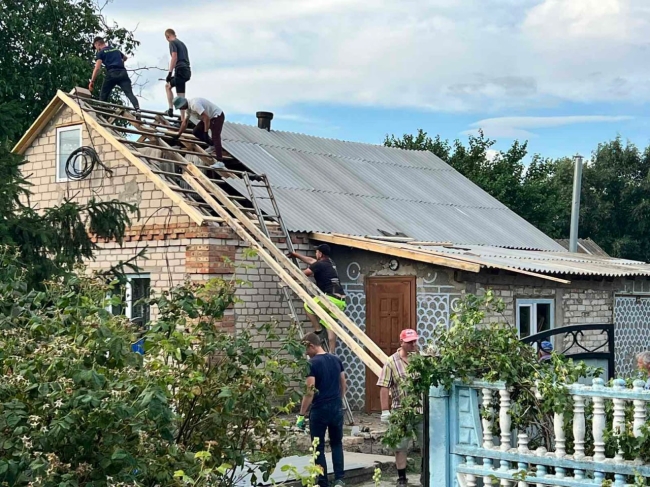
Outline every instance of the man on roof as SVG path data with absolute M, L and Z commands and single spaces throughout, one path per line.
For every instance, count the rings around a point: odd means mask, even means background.
M 327 299 L 344 312 L 346 306 L 345 297 L 345 293 L 341 285 L 335 265 L 331 257 L 331 247 L 326 244 L 322 244 L 316 247 L 316 258 L 309 257 L 295 252 L 288 254 L 308 264 L 308 268 L 303 271 L 306 276 L 313 277 L 316 282 L 317 287 L 326 295 Z M 309 319 L 313 326 L 317 335 L 322 336 L 325 328 L 327 331 L 327 342 L 323 341 L 328 344 L 329 352 L 333 354 L 336 346 L 336 336 L 323 320 L 319 320 L 318 316 L 305 304 L 304 308 Z M 331 316 L 336 319 L 332 313 L 324 307 L 319 296 L 313 299 Z
M 180 137 L 186 129 L 189 119 L 196 125 L 192 132 L 195 137 L 209 145 L 206 151 L 209 155 L 214 155 L 217 160 L 211 167 L 215 169 L 220 169 L 226 167 L 223 163 L 223 152 L 221 140 L 221 135 L 225 119 L 225 115 L 222 109 L 213 103 L 203 98 L 194 98 L 189 100 L 178 95 L 173 101 L 174 107 L 181 110 L 187 110 L 187 116 L 183 118 L 179 131 L 176 137 Z
M 88 88 L 92 92 L 94 88 L 94 83 L 103 63 L 106 68 L 106 75 L 100 91 L 100 101 L 107 101 L 114 87 L 119 85 L 122 90 L 137 111 L 139 111 L 139 103 L 132 90 L 132 84 L 125 67 L 124 63 L 128 58 L 118 48 L 108 45 L 102 37 L 96 36 L 93 41 L 93 46 L 96 50 L 95 65 Z
M 166 82 L 165 88 L 169 107 L 167 113 L 168 116 L 173 116 L 173 93 L 172 88 L 176 88 L 176 96 L 184 98 L 186 93 L 186 83 L 191 79 L 191 71 L 188 50 L 185 44 L 177 38 L 174 30 L 170 28 L 165 31 L 165 38 L 168 40 L 171 59 L 170 61 L 168 74 L 165 80 Z M 181 119 L 185 119 L 185 112 L 181 109 Z

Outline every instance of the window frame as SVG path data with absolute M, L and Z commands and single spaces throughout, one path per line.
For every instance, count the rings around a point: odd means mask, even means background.
M 526 306 L 530 306 L 530 328 L 531 332 L 529 337 L 541 332 L 537 328 L 537 304 L 550 304 L 550 323 L 549 330 L 555 329 L 555 299 L 551 298 L 547 299 L 516 299 L 516 324 L 518 336 L 521 339 L 520 316 L 520 308 Z
M 61 178 L 59 169 L 65 175 L 65 167 L 60 167 L 60 134 L 64 132 L 70 132 L 78 129 L 79 135 L 79 147 L 82 147 L 83 143 L 83 138 L 82 123 L 78 124 L 59 127 L 56 128 L 56 142 L 55 165 L 55 178 L 56 182 L 68 182 L 71 180 L 64 176 Z
M 149 290 L 151 290 L 151 277 L 149 273 L 144 273 L 140 274 L 126 274 L 127 281 L 125 287 L 125 305 L 124 309 L 125 315 L 130 321 L 133 321 L 133 307 L 134 305 L 132 297 L 133 293 L 132 281 L 135 279 L 149 279 Z

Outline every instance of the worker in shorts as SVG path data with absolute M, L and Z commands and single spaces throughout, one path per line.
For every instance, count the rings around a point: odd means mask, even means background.
M 176 37 L 176 32 L 172 29 L 165 30 L 165 37 L 169 44 L 171 58 L 165 88 L 169 107 L 167 113 L 168 116 L 173 116 L 173 93 L 172 88 L 176 88 L 176 96 L 185 98 L 186 92 L 186 83 L 191 79 L 191 71 L 188 50 L 185 44 Z M 181 120 L 185 119 L 185 111 L 181 109 Z
M 403 329 L 400 334 L 400 348 L 389 357 L 383 368 L 377 383 L 380 388 L 381 418 L 382 423 L 389 423 L 391 411 L 401 408 L 404 397 L 403 384 L 408 378 L 407 370 L 410 356 L 418 351 L 418 341 L 419 337 L 416 331 L 412 329 Z M 395 458 L 398 475 L 397 486 L 407 486 L 406 470 L 408 450 L 411 438 L 404 438 L 400 444 L 395 448 Z M 417 442 L 422 449 L 423 431 L 423 421 L 416 429 Z
M 327 299 L 342 311 L 346 308 L 345 293 L 341 285 L 336 267 L 331 257 L 331 247 L 327 244 L 321 244 L 316 247 L 316 258 L 309 257 L 295 252 L 289 254 L 290 257 L 294 257 L 309 265 L 308 268 L 304 270 L 304 274 L 315 279 L 316 285 L 327 297 Z M 304 308 L 306 312 L 307 316 L 314 327 L 315 333 L 319 335 L 323 334 L 323 326 L 327 331 L 327 340 L 329 352 L 334 353 L 336 345 L 336 335 L 305 303 Z M 321 304 L 319 296 L 313 299 L 331 316 L 335 319 L 334 315 Z

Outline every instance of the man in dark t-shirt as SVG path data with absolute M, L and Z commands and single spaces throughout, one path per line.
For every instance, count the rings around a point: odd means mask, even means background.
M 310 432 L 312 439 L 319 438 L 316 462 L 324 471 L 318 480 L 318 486 L 327 487 L 328 483 L 327 472 L 327 465 L 325 457 L 325 433 L 328 432 L 335 478 L 334 486 L 343 486 L 344 468 L 344 457 L 342 444 L 343 430 L 343 414 L 342 399 L 345 394 L 347 387 L 343 364 L 339 358 L 325 351 L 322 347 L 320 338 L 314 333 L 308 333 L 303 339 L 307 354 L 310 358 L 308 376 L 306 381 L 307 391 L 302 401 L 299 415 L 296 423 L 299 428 L 304 428 L 304 418 L 311 404 L 309 418 Z
M 290 256 L 295 257 L 309 265 L 304 271 L 305 275 L 313 277 L 316 282 L 317 287 L 326 295 L 327 299 L 344 312 L 346 306 L 345 293 L 341 285 L 335 265 L 331 258 L 331 247 L 326 244 L 322 244 L 316 247 L 316 258 L 310 257 L 294 252 Z M 308 317 L 313 325 L 316 334 L 321 335 L 323 332 L 323 327 L 327 329 L 328 345 L 328 350 L 334 354 L 336 343 L 336 336 L 333 332 L 323 320 L 319 320 L 318 316 L 305 303 L 304 308 Z M 337 319 L 322 303 L 319 297 L 313 298 L 332 318 Z
M 106 68 L 106 75 L 100 91 L 100 101 L 107 101 L 114 87 L 119 85 L 136 110 L 139 110 L 139 103 L 132 90 L 132 85 L 124 64 L 127 58 L 118 48 L 108 45 L 102 37 L 95 37 L 93 41 L 93 45 L 96 50 L 95 65 L 88 88 L 92 92 L 94 88 L 94 83 L 102 65 Z
M 165 30 L 165 37 L 169 43 L 169 47 L 171 58 L 169 68 L 169 72 L 166 78 L 166 91 L 168 103 L 168 108 L 167 115 L 171 117 L 173 114 L 173 95 L 172 88 L 176 88 L 176 96 L 185 98 L 186 90 L 186 82 L 190 80 L 191 76 L 190 61 L 187 47 L 183 42 L 176 37 L 176 32 L 172 29 Z M 185 119 L 185 110 L 181 110 L 181 120 Z

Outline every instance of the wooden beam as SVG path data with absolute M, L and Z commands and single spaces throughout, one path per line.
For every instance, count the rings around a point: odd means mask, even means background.
M 354 323 L 350 320 L 348 316 L 328 300 L 325 296 L 283 252 L 230 200 L 225 192 L 211 181 L 192 164 L 186 169 L 202 186 L 218 199 L 221 206 L 213 207 L 225 221 L 229 211 L 239 222 L 238 229 L 242 225 L 250 232 L 248 239 L 252 235 L 267 248 L 274 258 L 284 266 L 296 280 L 313 295 L 320 297 L 323 306 L 337 319 L 343 323 L 354 336 L 374 355 L 383 363 L 387 362 L 388 357 L 380 347 L 374 342 Z M 339 325 L 324 311 L 323 315 L 327 317 L 329 321 L 316 312 L 326 323 L 334 322 L 336 327 L 332 330 L 340 329 Z M 310 305 L 313 311 L 318 311 Z
M 412 250 L 394 246 L 389 242 L 372 241 L 363 237 L 356 237 L 337 234 L 312 233 L 309 237 L 315 240 L 357 248 L 387 255 L 409 259 L 477 273 L 480 271 L 480 265 L 460 261 L 449 256 L 441 256 L 429 254 L 422 251 Z
M 245 217 L 236 221 L 228 212 L 212 195 L 210 191 L 204 187 L 205 181 L 198 182 L 197 176 L 192 170 L 190 165 L 189 172 L 184 175 L 185 179 L 221 216 L 224 220 L 239 236 L 256 250 L 258 254 L 283 282 L 293 290 L 315 313 L 318 317 L 322 319 L 351 350 L 379 377 L 382 368 L 354 339 L 343 330 L 340 326 L 314 299 L 276 260 L 269 252 L 273 248 L 278 249 L 269 239 L 270 247 L 260 243 L 256 237 L 251 234 L 251 229 L 261 232 L 253 226 L 246 230 L 242 225 L 246 225 Z M 283 259 L 287 259 L 282 252 L 279 252 Z M 296 268 L 294 264 L 290 262 L 290 266 Z M 323 296 L 321 300 L 327 300 Z
M 57 96 L 76 113 L 91 127 L 109 143 L 121 154 L 152 181 L 154 185 L 183 210 L 197 225 L 201 225 L 206 221 L 206 217 L 195 208 L 187 204 L 183 197 L 170 188 L 168 184 L 162 178 L 155 174 L 149 166 L 132 153 L 129 149 L 119 142 L 118 138 L 112 134 L 109 130 L 101 126 L 97 120 L 92 116 L 83 113 L 83 108 L 66 94 L 59 90 Z M 84 99 L 80 99 L 82 103 Z
M 376 252 L 383 253 L 388 255 L 399 256 L 422 262 L 433 263 L 430 259 L 445 258 L 455 261 L 456 265 L 467 264 L 475 266 L 479 270 L 463 269 L 473 272 L 479 272 L 481 267 L 490 267 L 530 276 L 546 280 L 557 282 L 568 285 L 570 281 L 540 273 L 523 270 L 513 267 L 489 262 L 481 259 L 457 254 L 451 255 L 430 249 L 404 249 L 401 245 L 390 242 L 369 242 L 367 238 L 355 236 L 336 234 L 328 234 L 314 233 L 312 238 L 316 240 L 339 244 L 367 250 L 372 250 L 367 246 L 372 246 L 377 249 Z M 396 255 L 403 250 L 410 254 Z M 439 264 L 449 267 L 454 267 L 446 264 Z M 403 245 L 412 245 L 409 243 Z

